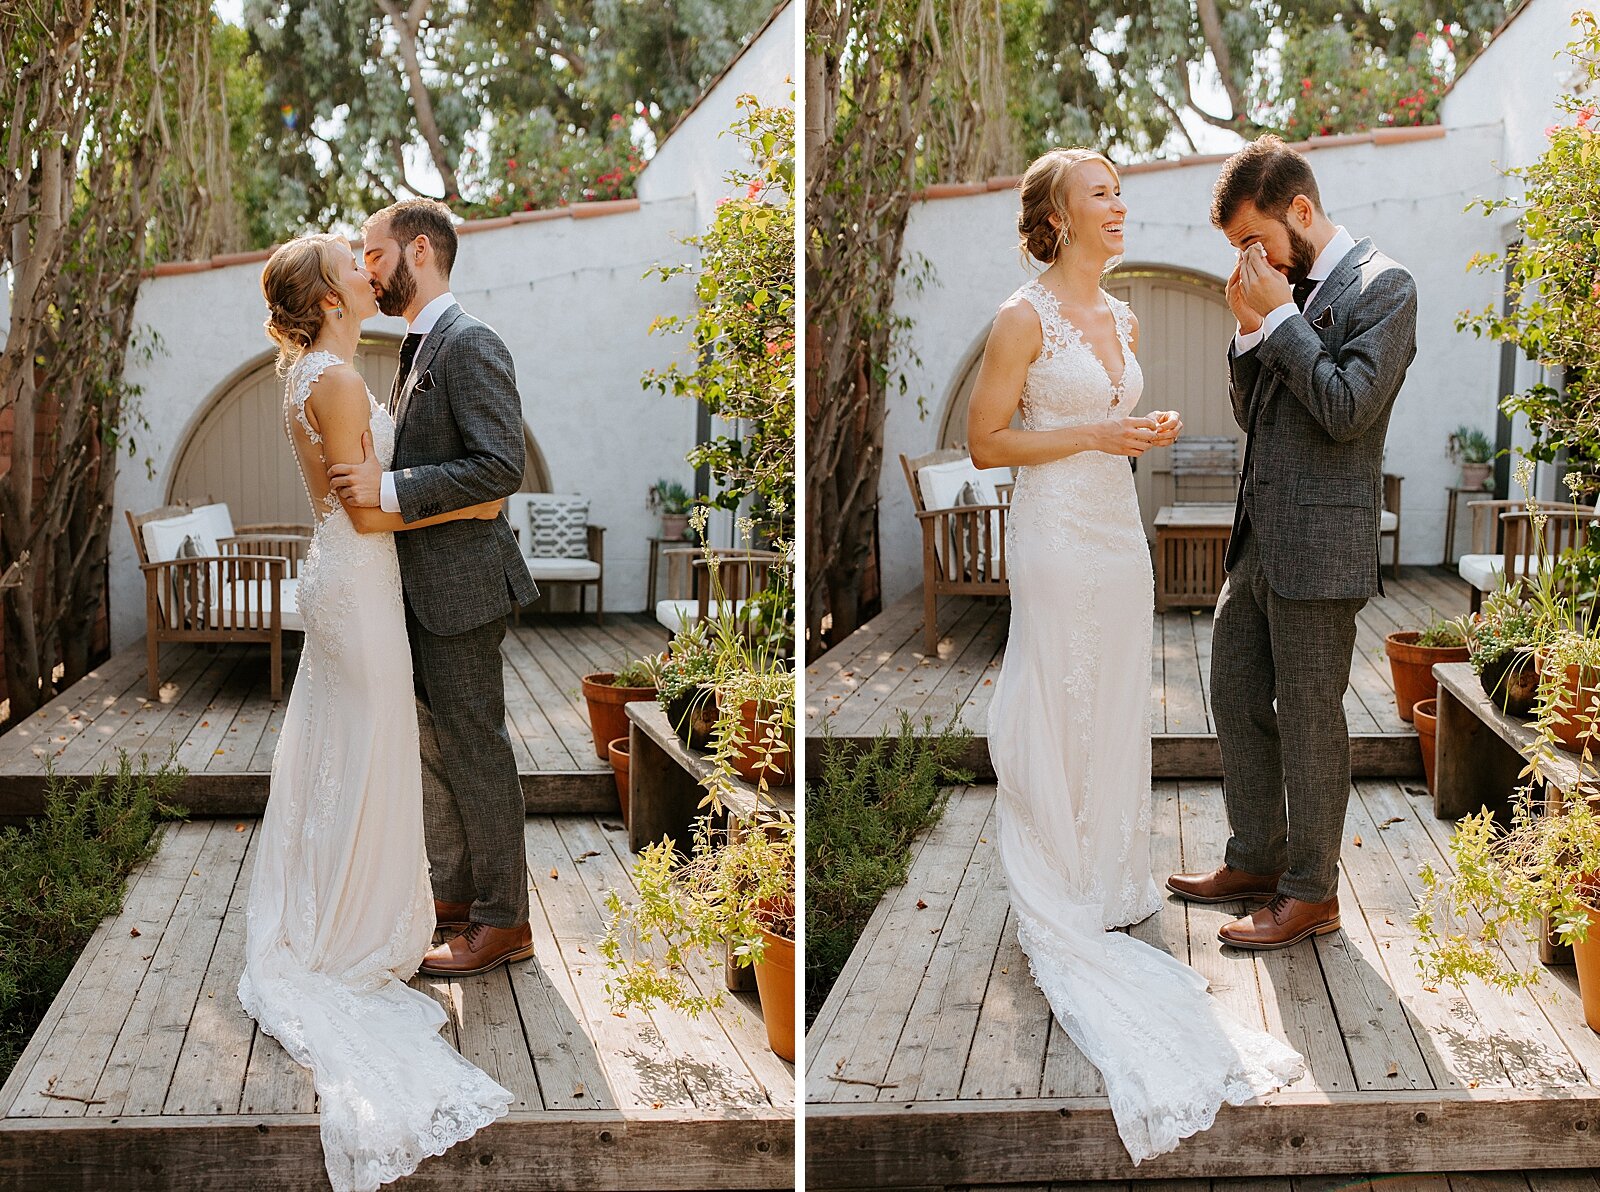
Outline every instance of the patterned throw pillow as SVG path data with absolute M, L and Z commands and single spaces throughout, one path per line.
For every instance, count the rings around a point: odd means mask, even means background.
M 589 501 L 583 497 L 548 494 L 530 494 L 529 519 L 530 544 L 525 553 L 532 558 L 584 559 L 588 555 L 586 527 Z

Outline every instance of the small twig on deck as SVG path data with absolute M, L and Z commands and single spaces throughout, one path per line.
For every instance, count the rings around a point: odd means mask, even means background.
M 842 1083 L 872 1087 L 880 1090 L 897 1088 L 899 1083 L 883 1083 L 866 1080 L 845 1077 L 829 1073 L 829 1078 Z
M 39 1094 L 48 1098 L 77 1102 L 87 1105 L 106 1104 L 105 1099 L 96 1099 L 58 1093 L 42 1090 Z

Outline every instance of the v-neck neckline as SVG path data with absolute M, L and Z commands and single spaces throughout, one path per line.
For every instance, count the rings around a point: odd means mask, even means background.
M 1089 340 L 1084 332 L 1065 312 L 1064 305 L 1056 294 L 1041 282 L 1034 278 L 1032 284 L 1049 297 L 1054 304 L 1057 316 L 1063 324 L 1071 329 L 1078 342 L 1096 362 L 1111 388 L 1115 405 L 1119 405 L 1125 393 L 1125 385 L 1129 370 L 1127 347 L 1124 341 L 1116 312 L 1110 305 L 1110 299 L 1107 295 L 1106 310 L 1112 315 L 1114 336 L 1121 356 L 1121 372 L 1119 378 L 1113 379 L 1105 362 Z

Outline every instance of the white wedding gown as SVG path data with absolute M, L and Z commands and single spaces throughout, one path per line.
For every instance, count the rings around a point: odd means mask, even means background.
M 439 1033 L 447 1017 L 438 1002 L 406 985 L 429 946 L 435 924 L 423 832 L 419 741 L 399 571 L 392 533 L 358 534 L 338 500 L 327 494 L 321 443 L 303 412 L 312 382 L 339 357 L 317 351 L 296 362 L 286 380 L 285 425 L 313 506 L 315 534 L 300 571 L 297 599 L 306 627 L 303 651 L 277 746 L 248 901 L 246 960 L 237 995 L 246 1011 L 314 1076 L 327 1174 L 336 1192 L 372 1189 L 410 1173 L 428 1156 L 439 1154 L 506 1112 L 512 1095 L 455 1051 Z M 386 467 L 393 454 L 395 424 L 369 394 L 374 452 Z
M 1207 992 L 1207 981 L 1180 960 L 1114 929 L 1145 919 L 1163 904 L 1150 870 L 1151 767 L 1150 682 L 1153 593 L 1151 562 L 1128 458 L 1092 451 L 1019 470 L 1011 502 L 1006 543 L 1012 607 L 1009 637 L 988 718 L 989 743 L 1000 794 L 1000 850 L 1023 949 L 1055 1017 L 1103 1077 L 1120 1136 L 1135 1163 L 1173 1149 L 1183 1139 L 1210 1126 L 1222 1101 L 1237 1104 L 1299 1078 L 1304 1060 L 1283 1042 L 1231 1018 Z M 1126 368 L 1119 386 L 1048 290 L 1034 280 L 1017 291 L 1039 315 L 1045 345 L 1026 377 L 1022 406 L 1025 429 L 1048 430 L 1127 415 L 1142 396 L 1143 376 L 1130 345 L 1131 316 L 1125 303 L 1108 296 Z

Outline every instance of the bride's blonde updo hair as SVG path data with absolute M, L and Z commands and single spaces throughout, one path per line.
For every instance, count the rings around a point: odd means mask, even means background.
M 1018 222 L 1021 251 L 1047 265 L 1054 263 L 1070 239 L 1070 228 L 1067 208 L 1067 181 L 1074 168 L 1088 161 L 1098 161 L 1107 166 L 1120 184 L 1120 176 L 1114 164 L 1098 151 L 1086 148 L 1059 148 L 1050 150 L 1038 158 L 1029 166 L 1020 183 L 1021 207 Z M 1058 217 L 1059 226 L 1052 226 L 1051 215 Z
M 341 267 L 352 251 L 348 241 L 335 234 L 309 234 L 280 246 L 269 259 L 262 273 L 262 288 L 269 310 L 265 325 L 267 334 L 278 346 L 277 371 L 282 374 L 309 349 L 322 329 L 324 318 L 322 300 L 330 291 L 338 295 L 342 304 L 348 303 L 348 295 L 339 282 Z

